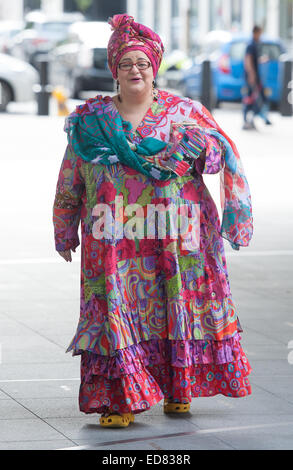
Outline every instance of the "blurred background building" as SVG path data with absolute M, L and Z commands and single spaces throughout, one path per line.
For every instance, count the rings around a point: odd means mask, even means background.
M 243 61 L 254 23 L 262 26 L 264 33 L 260 53 L 269 59 L 261 67 L 261 77 L 272 105 L 278 110 L 282 99 L 284 88 L 292 88 L 293 81 L 284 64 L 293 57 L 293 0 L 10 0 L 0 0 L 0 111 L 5 110 L 11 101 L 29 100 L 30 95 L 24 96 L 22 90 L 32 90 L 31 84 L 36 80 L 35 72 L 27 66 L 30 65 L 41 74 L 41 64 L 48 61 L 49 78 L 44 78 L 53 86 L 64 86 L 69 97 L 81 99 L 85 92 L 92 93 L 98 90 L 114 92 L 116 87 L 107 64 L 107 46 L 111 31 L 106 19 L 115 14 L 125 12 L 132 15 L 137 21 L 149 26 L 162 37 L 166 52 L 157 77 L 157 86 L 171 88 L 193 99 L 202 99 L 203 72 L 204 62 L 209 61 L 211 83 L 209 87 L 210 107 L 217 106 L 224 101 L 240 102 L 245 83 Z M 25 68 L 28 79 L 24 86 Z
M 282 38 L 290 47 L 293 36 L 293 0 L 287 0 L 162 0 L 128 0 L 128 12 L 157 31 L 164 39 L 168 49 L 180 49 L 186 52 L 196 47 L 197 39 L 212 30 L 239 31 L 249 33 L 255 23 L 261 25 L 266 33 L 273 36 Z
M 164 39 L 167 51 L 178 49 L 187 52 L 193 49 L 196 45 L 198 37 L 203 35 L 212 30 L 217 30 L 250 32 L 254 23 L 260 24 L 264 28 L 264 32 L 272 36 L 279 37 L 284 40 L 291 50 L 293 35 L 293 0 L 287 0 L 141 0 L 9 0 L 1 0 L 0 7 L 0 20 L 21 20 L 25 14 L 31 10 L 40 9 L 45 13 L 54 14 L 65 12 L 81 11 L 88 19 L 97 20 L 105 20 L 114 13 L 127 12 L 135 17 L 139 22 L 143 22 L 156 30 Z
M 63 12 L 81 11 L 88 19 L 97 20 L 105 20 L 114 13 L 121 13 L 126 11 L 134 16 L 137 20 L 146 24 L 155 29 L 164 39 L 167 50 L 180 49 L 186 53 L 195 47 L 199 37 L 212 30 L 239 31 L 250 32 L 254 23 L 260 24 L 268 35 L 282 38 L 291 49 L 293 34 L 293 0 L 287 0 L 141 0 L 10 0 L 1 0 L 0 7 L 0 20 L 21 20 L 26 12 L 40 8 L 44 13 L 55 14 Z

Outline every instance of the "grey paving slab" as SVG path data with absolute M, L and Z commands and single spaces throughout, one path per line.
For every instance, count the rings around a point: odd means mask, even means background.
M 189 417 L 193 421 L 201 428 L 200 433 L 210 436 L 215 436 L 230 445 L 236 449 L 271 449 L 286 448 L 291 449 L 293 442 L 293 414 L 286 414 L 279 413 L 276 409 L 273 414 L 257 413 L 242 415 L 244 414 L 229 414 L 228 420 L 223 416 L 215 414 L 204 415 L 200 413 L 196 416 Z
M 4 419 L 0 421 L 1 426 L 0 429 L 0 441 L 2 444 L 7 442 L 24 441 L 36 441 L 40 440 L 40 436 L 42 436 L 42 439 L 59 440 L 60 437 L 65 438 L 59 432 L 42 420 L 36 418 L 34 419 Z
M 67 335 L 69 339 L 74 334 L 78 322 L 79 310 L 79 301 L 74 305 L 73 301 L 68 302 L 63 301 L 58 304 L 53 301 L 50 309 L 45 309 L 40 303 L 30 304 L 29 306 L 21 308 L 17 307 L 11 303 L 7 303 L 8 306 L 2 306 L 5 310 L 0 319 L 1 333 L 7 335 L 12 335 L 16 336 L 27 335 L 34 333 L 38 333 L 43 336 L 53 339 L 58 335 Z
M 251 379 L 252 389 L 252 393 L 250 396 L 239 398 L 231 398 L 218 395 L 214 397 L 193 399 L 191 407 L 192 414 L 187 418 L 198 425 L 197 417 L 201 415 L 204 420 L 205 415 L 209 421 L 210 416 L 216 416 L 219 421 L 229 424 L 231 415 L 235 416 L 236 420 L 241 414 L 241 419 L 245 420 L 245 415 L 255 415 L 259 421 L 263 415 L 279 414 L 288 415 L 293 415 L 293 409 L 290 403 L 285 400 L 254 384 L 253 379 Z
M 33 328 L 37 333 L 57 342 L 61 341 L 61 346 L 65 342 L 66 349 L 68 345 L 75 333 L 78 321 L 74 319 L 62 320 L 54 319 L 54 322 L 51 318 L 41 322 L 42 321 L 36 322 L 32 320 L 26 322 L 28 327 Z
M 56 440 L 46 439 L 47 440 L 24 441 L 0 442 L 0 450 L 54 450 L 70 448 L 75 444 L 71 441 L 66 439 L 60 439 Z
M 50 362 L 65 362 L 64 353 L 64 349 L 54 342 L 54 341 L 37 334 L 30 334 L 32 335 L 27 335 L 21 338 L 18 336 L 7 336 L 1 335 L 0 339 L 2 350 L 2 364 L 19 364 L 34 363 L 36 364 Z
M 281 316 L 288 316 L 292 309 L 292 295 L 288 296 L 280 294 L 277 296 L 270 297 L 260 292 L 256 291 L 252 291 L 249 287 L 249 281 L 241 285 L 232 287 L 231 289 L 234 302 L 236 303 L 239 311 L 249 318 L 253 315 L 253 318 L 262 320 L 271 316 L 272 314 L 277 320 L 281 314 Z M 271 288 L 268 284 L 267 289 Z
M 179 450 L 232 450 L 233 448 L 227 443 L 218 438 L 196 435 L 191 436 L 169 437 L 166 436 L 162 437 L 156 437 L 152 440 L 143 441 L 121 442 L 115 444 L 104 442 L 104 445 L 100 446 L 94 442 L 87 443 L 87 441 L 81 440 L 77 440 L 78 447 L 84 447 L 89 450 L 111 450 L 115 451 L 120 450 L 151 450 L 153 453 L 155 449 L 159 451 L 164 450 L 172 451 Z
M 250 328 L 245 324 L 244 325 L 243 320 L 241 323 L 244 331 L 241 334 L 241 343 L 246 352 L 246 348 L 252 346 L 267 346 L 268 343 L 273 346 L 280 347 L 284 347 L 284 342 L 276 339 L 270 338 L 269 339 L 260 332 L 262 331 L 256 331 Z
M 0 390 L 0 400 L 7 400 L 9 398 L 4 392 Z
M 92 417 L 68 418 L 53 419 L 53 418 L 46 419 L 46 422 L 50 424 L 64 435 L 73 440 L 85 440 L 99 442 L 118 440 L 126 438 L 129 439 L 150 437 L 167 433 L 173 433 L 193 431 L 196 429 L 196 425 L 181 418 L 174 420 L 169 420 L 166 416 L 150 415 L 146 412 L 135 418 L 135 423 L 127 429 L 111 429 L 101 428 L 99 424 L 99 416 L 95 415 Z
M 6 399 L 1 400 L 0 403 L 0 420 L 4 420 L 6 420 L 8 416 L 9 418 L 10 419 L 31 419 L 35 417 L 31 411 L 25 407 L 18 403 L 12 399 L 8 399 L 6 396 Z M 0 421 L 0 425 L 1 425 L 1 421 Z
M 18 402 L 23 405 L 30 410 L 39 417 L 44 419 L 49 418 L 81 418 L 81 413 L 79 409 L 77 397 L 61 398 L 60 396 L 58 399 L 54 398 L 41 398 L 27 399 L 19 398 Z
M 74 358 L 70 357 L 70 353 L 64 354 L 64 362 L 38 363 L 33 363 L 25 364 L 25 366 L 18 364 L 6 364 L 2 363 L 0 366 L 0 388 L 5 381 L 17 381 L 21 380 L 26 381 L 41 379 L 66 379 L 79 378 L 80 374 L 80 362 L 78 357 Z
M 254 377 L 254 382 L 258 387 L 267 391 L 280 398 L 285 401 L 290 402 L 288 403 L 293 404 L 292 376 L 288 376 L 278 377 L 274 380 L 270 377 L 263 377 L 265 376 L 258 377 Z
M 191 436 L 183 436 L 172 438 L 173 437 L 168 437 L 164 439 L 158 439 L 154 441 L 159 450 L 167 450 L 169 451 L 176 450 L 231 450 L 232 448 L 229 444 L 222 441 L 216 438 L 206 436 L 202 437 L 198 435 Z M 121 445 L 120 449 L 124 448 Z
M 45 313 L 43 309 L 35 306 L 35 312 L 33 312 L 31 308 L 29 315 L 25 315 L 25 317 L 21 319 L 16 319 L 17 315 L 15 311 L 9 315 L 10 314 L 4 314 L 0 316 L 0 326 L 2 334 L 9 336 L 25 336 L 29 335 L 33 332 L 39 333 L 53 339 L 57 335 L 66 335 L 70 336 L 74 330 L 73 327 L 73 323 L 72 319 L 74 316 L 73 314 L 68 318 L 60 316 L 60 312 L 65 312 L 61 306 L 59 312 L 56 312 L 56 305 L 55 308 L 55 317 L 49 312 Z M 42 312 L 42 318 L 40 318 L 40 312 Z M 73 308 L 71 313 L 75 310 Z
M 58 304 L 57 302 L 65 300 L 72 297 L 71 296 L 74 292 L 73 283 L 72 286 L 72 291 L 67 295 L 64 294 L 64 291 L 60 285 L 60 283 L 58 287 L 52 280 L 51 285 L 47 285 L 45 289 L 40 289 L 40 284 L 37 280 L 30 283 L 30 287 L 25 289 L 22 285 L 21 289 L 17 289 L 13 288 L 13 294 L 19 298 L 21 298 L 23 303 L 17 308 L 22 311 L 22 307 L 26 304 L 27 307 L 32 306 L 36 302 L 42 302 L 48 298 L 48 291 L 54 292 L 54 300 L 56 303 L 56 308 L 58 308 Z M 5 294 L 3 294 L 3 303 L 6 302 L 8 306 L 11 302 L 10 300 L 11 294 L 6 293 L 8 289 L 5 289 Z M 5 303 L 2 308 L 5 309 Z M 4 270 L 0 270 L 0 276 L 2 271 Z M 59 308 L 60 315 L 62 313 Z M 39 311 L 40 316 L 42 311 Z
M 293 429 L 292 425 L 284 425 L 282 426 L 264 428 L 253 430 L 254 429 L 242 430 L 239 432 L 235 431 L 221 433 L 220 431 L 217 435 L 218 438 L 230 445 L 237 450 L 293 450 Z
M 263 376 L 270 377 L 272 381 L 278 380 L 278 377 L 292 377 L 293 381 L 293 367 L 288 362 L 288 360 L 261 360 L 253 359 L 252 363 L 253 371 L 253 376 L 259 376 L 257 377 Z
M 287 345 L 281 344 L 273 344 L 269 341 L 267 341 L 263 344 L 251 344 L 247 345 L 245 341 L 242 341 L 242 345 L 245 349 L 245 352 L 250 362 L 254 359 L 261 360 L 283 360 L 287 362 L 288 356 L 288 349 Z M 247 336 L 250 334 L 248 332 Z
M 67 380 L 58 380 L 54 381 L 49 379 L 48 380 L 44 379 L 43 381 L 39 380 L 35 380 L 22 382 L 5 382 L 0 383 L 0 389 L 11 397 L 16 399 L 23 398 L 28 398 L 32 399 L 37 398 L 53 398 L 57 399 L 66 397 L 67 398 L 71 397 L 77 399 L 79 390 L 79 381 Z
M 249 318 L 252 314 L 255 320 L 267 318 L 271 316 L 271 315 L 277 319 L 281 316 L 287 315 L 291 312 L 292 306 L 292 296 L 287 300 L 285 296 L 281 295 L 272 297 L 266 296 L 259 292 L 253 291 L 249 289 L 249 282 L 246 282 L 247 288 L 246 290 L 245 285 L 246 284 L 238 286 L 232 290 L 233 299 L 237 303 L 239 311 Z M 271 286 L 267 285 L 268 289 Z
M 250 287 L 252 292 L 260 293 L 262 287 L 265 287 L 267 283 L 271 284 L 272 288 L 278 288 L 280 293 L 284 293 L 285 299 L 291 291 L 292 287 L 290 283 L 290 278 L 288 280 L 288 275 L 290 276 L 290 258 L 291 247 L 286 248 L 279 244 L 279 245 L 267 250 L 252 250 L 245 255 L 245 252 L 236 259 L 237 255 L 228 258 L 230 272 L 233 274 L 233 285 L 241 285 L 241 278 L 238 276 L 234 276 L 237 271 L 237 267 L 243 269 L 244 281 L 253 281 Z M 273 293 L 270 291 L 266 293 L 269 298 L 274 298 Z M 280 298 L 280 303 L 282 303 L 282 298 Z
M 215 433 L 219 430 L 227 430 L 232 429 L 240 433 L 244 430 L 251 429 L 276 428 L 285 424 L 291 428 L 293 432 L 293 415 L 292 410 L 286 412 L 284 407 L 279 410 L 276 406 L 274 407 L 260 410 L 248 409 L 245 410 L 241 409 L 234 411 L 232 409 L 222 410 L 222 412 L 218 409 L 214 412 L 210 409 L 206 410 L 200 409 L 184 419 L 196 425 L 199 430 L 207 432 L 212 429 L 211 433 Z
M 31 333 L 31 331 L 25 325 L 21 324 L 13 319 L 8 317 L 2 313 L 0 313 L 0 328 L 1 334 L 4 334 L 10 336 L 21 336 L 21 337 L 32 334 Z
M 161 449 L 156 443 L 152 442 L 141 442 L 133 444 L 134 443 L 125 443 L 114 445 L 116 444 L 109 444 L 105 446 L 100 447 L 95 445 L 95 442 L 90 443 L 86 440 L 78 440 L 77 445 L 71 448 L 73 450 L 96 450 L 102 452 L 101 457 L 105 455 L 107 451 L 114 451 L 123 450 L 127 451 L 140 450 L 147 450 L 152 451 Z
M 240 321 L 242 325 L 244 332 L 246 327 L 253 331 L 261 333 L 267 341 L 269 345 L 271 341 L 277 341 L 286 345 L 293 339 L 293 331 L 292 327 L 288 327 L 287 323 L 290 322 L 290 318 L 289 314 L 283 321 L 277 321 L 273 318 L 269 317 L 258 322 L 255 318 L 245 318 L 245 321 L 241 321 L 242 316 L 240 314 Z
M 54 341 L 65 353 L 71 341 L 75 334 L 76 330 L 76 328 L 75 328 L 71 335 L 67 334 L 60 335 L 55 333 L 55 336 L 53 333 L 47 332 L 48 337 L 50 337 L 54 338 Z M 68 356 L 72 354 L 69 352 L 65 354 Z

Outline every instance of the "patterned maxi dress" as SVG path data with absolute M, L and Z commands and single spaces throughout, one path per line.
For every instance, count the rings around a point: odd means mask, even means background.
M 76 156 L 69 142 L 60 170 L 53 210 L 56 250 L 61 251 L 79 246 L 78 228 L 81 221 L 81 287 L 80 318 L 76 333 L 67 350 L 74 355 L 81 355 L 81 381 L 79 397 L 80 411 L 87 413 L 102 413 L 109 409 L 121 413 L 129 412 L 138 413 L 146 410 L 164 398 L 170 398 L 174 401 L 190 402 L 193 397 L 206 397 L 220 394 L 231 397 L 242 397 L 252 393 L 248 377 L 251 369 L 240 343 L 241 328 L 231 294 L 217 208 L 203 180 L 202 173 L 219 173 L 224 166 L 223 146 L 215 137 L 206 136 L 206 161 L 196 160 L 196 171 L 165 182 L 152 179 L 118 162 L 109 166 L 87 162 Z M 136 204 L 143 208 L 144 216 L 148 205 L 179 203 L 200 205 L 199 224 L 199 247 L 188 251 L 180 238 L 132 238 L 124 236 L 98 239 L 95 235 L 95 206 L 102 203 L 111 208 L 112 215 L 117 214 L 117 196 L 122 197 L 123 207 L 118 206 L 118 212 L 125 224 L 132 216 L 125 209 L 127 205 Z M 156 99 L 134 134 L 129 122 L 123 121 L 123 128 L 130 141 L 139 143 L 143 137 L 150 136 L 168 142 L 171 123 L 181 122 L 187 119 L 197 122 L 203 128 L 208 126 L 199 111 L 207 112 L 199 103 L 160 90 Z M 79 114 L 86 112 L 116 114 L 117 110 L 111 97 L 99 96 L 79 108 Z M 70 115 L 65 130 L 70 126 Z

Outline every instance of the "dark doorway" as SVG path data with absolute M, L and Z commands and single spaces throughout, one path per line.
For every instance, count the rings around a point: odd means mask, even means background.
M 95 0 L 89 1 L 90 5 L 85 9 L 77 6 L 82 5 L 82 1 L 80 2 L 77 0 L 64 0 L 64 11 L 69 12 L 75 11 L 79 11 L 83 13 L 88 20 L 96 20 L 107 21 L 107 19 L 115 14 L 126 13 L 127 5 L 126 0 Z

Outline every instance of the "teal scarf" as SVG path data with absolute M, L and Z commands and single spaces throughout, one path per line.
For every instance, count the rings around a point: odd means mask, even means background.
M 76 108 L 66 121 L 65 130 L 68 134 L 68 141 L 75 155 L 88 162 L 96 163 L 108 166 L 118 162 L 136 170 L 150 178 L 163 181 L 169 180 L 185 174 L 193 165 L 194 159 L 198 158 L 205 146 L 200 134 L 195 132 L 193 137 L 185 135 L 183 130 L 184 149 L 186 147 L 186 154 L 181 154 L 173 150 L 173 144 L 149 137 L 144 137 L 138 145 L 127 140 L 121 117 L 118 112 L 107 109 L 107 105 L 97 106 L 97 97 Z M 222 236 L 229 241 L 233 249 L 239 249 L 239 246 L 247 246 L 252 236 L 253 226 L 250 192 L 237 150 L 234 144 L 219 127 L 207 111 L 199 111 L 200 117 L 209 127 L 204 127 L 204 132 L 216 137 L 224 144 L 225 152 L 225 166 L 221 184 L 223 217 L 221 231 Z M 161 152 L 169 157 L 163 161 L 164 168 L 146 160 L 144 157 L 156 155 Z M 95 101 L 95 106 L 91 103 Z
M 81 116 L 77 113 L 70 114 L 70 127 L 65 129 L 68 133 L 69 141 L 76 155 L 89 162 L 102 164 L 108 166 L 119 161 L 127 166 L 132 168 L 149 177 L 164 181 L 177 177 L 176 172 L 167 169 L 163 169 L 150 162 L 146 161 L 142 156 L 153 156 L 164 150 L 168 150 L 172 146 L 157 139 L 149 137 L 144 138 L 140 144 L 133 144 L 127 140 L 124 131 L 121 117 L 117 111 L 114 117 L 112 113 L 104 113 L 100 116 L 95 113 L 91 113 Z

